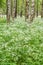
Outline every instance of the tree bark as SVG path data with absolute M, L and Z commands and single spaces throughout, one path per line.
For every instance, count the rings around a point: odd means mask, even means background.
M 35 16 L 35 0 L 32 0 L 31 3 L 31 12 L 30 21 L 34 21 L 33 20 Z
M 17 15 L 17 0 L 13 0 L 13 7 L 12 16 L 13 20 Z
M 6 0 L 7 6 L 7 22 L 11 21 L 10 20 L 11 12 L 11 0 Z
M 25 13 L 25 20 L 28 21 L 26 20 L 30 21 L 28 20 L 29 18 L 29 0 L 26 0 L 26 4 Z
M 42 7 L 41 14 L 41 18 L 43 18 L 43 0 L 42 1 Z
M 37 1 L 37 7 L 36 16 L 38 16 L 38 0 Z

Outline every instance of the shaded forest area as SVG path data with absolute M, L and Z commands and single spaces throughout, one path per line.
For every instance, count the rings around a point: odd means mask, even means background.
M 43 65 L 43 0 L 0 0 L 0 65 Z
M 3 0 L 5 1 L 2 0 L 0 0 L 0 6 L 0 10 L 6 14 L 7 16 L 7 20 L 11 21 L 10 20 L 12 17 L 13 21 L 15 17 L 20 16 L 20 17 L 24 16 L 25 18 L 25 20 L 29 21 L 27 22 L 31 21 L 36 17 L 41 16 L 42 19 L 43 17 L 43 0 Z M 3 2 L 1 4 L 1 1 Z
M 37 1 L 39 0 L 20 0 L 22 1 L 18 0 L 10 0 L 12 1 L 8 0 L 7 3 L 7 16 L 8 16 L 7 19 L 8 20 L 9 19 L 10 20 L 10 14 L 13 20 L 17 15 L 21 17 L 24 16 L 25 16 L 25 20 L 31 21 L 36 17 L 34 16 L 39 16 L 43 17 L 43 0 L 41 1 L 42 0 Z M 8 19 L 8 17 L 9 17 L 9 18 Z M 8 15 L 8 14 L 9 14 L 9 15 Z

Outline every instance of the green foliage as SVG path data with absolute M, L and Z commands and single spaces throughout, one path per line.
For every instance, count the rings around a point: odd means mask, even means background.
M 8 26 L 6 23 L 0 23 L 0 65 L 43 65 L 43 22 L 39 17 L 38 19 L 36 18 L 32 24 L 28 24 L 28 23 L 24 21 L 24 19 L 19 18 L 17 19 L 12 23 L 11 22 Z M 5 20 L 2 21 L 5 22 Z
M 7 1 L 5 0 L 0 0 L 0 9 L 3 5 L 4 7 L 5 2 Z
M 22 13 L 25 14 L 25 4 L 26 0 L 17 0 L 17 11 L 20 15 L 20 13 L 22 9 Z M 38 8 L 39 14 L 41 12 L 41 8 L 42 0 L 35 0 L 35 9 L 37 12 L 37 4 L 38 4 Z M 0 0 L 0 7 L 1 9 L 0 10 L 3 10 L 5 14 L 6 10 L 6 0 Z M 31 0 L 29 1 L 31 2 Z M 12 0 L 12 1 L 13 1 L 14 0 Z M 37 3 L 37 2 L 38 2 L 39 3 Z M 12 3 L 11 2 L 11 4 L 12 4 Z M 31 3 L 31 4 L 32 4 L 33 3 Z M 31 8 L 31 7 L 30 6 L 30 8 Z
M 5 13 L 6 9 L 6 0 L 0 0 L 0 11 L 3 13 Z

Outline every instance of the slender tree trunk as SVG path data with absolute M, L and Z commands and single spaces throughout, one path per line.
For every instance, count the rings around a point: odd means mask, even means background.
M 19 0 L 17 0 L 17 16 L 21 15 L 19 13 Z
M 15 14 L 15 18 L 17 15 L 17 0 L 16 1 L 16 7 Z
M 34 21 L 33 20 L 35 16 L 35 0 L 31 0 L 32 4 L 31 5 L 31 12 L 30 21 Z
M 36 16 L 38 16 L 38 0 L 37 1 L 37 5 Z
M 12 14 L 13 4 L 13 0 L 11 0 L 11 16 L 12 18 Z
M 13 7 L 12 16 L 13 20 L 16 16 L 17 12 L 17 0 L 13 0 Z
M 23 8 L 23 3 L 22 2 L 24 1 L 21 1 L 21 8 L 20 13 L 20 17 L 22 17 L 22 14 L 23 10 L 22 12 Z
M 7 6 L 7 22 L 11 21 L 10 20 L 11 12 L 11 6 L 10 8 L 11 4 L 11 0 L 6 0 Z
M 22 5 L 23 3 L 22 8 L 23 8 L 22 10 L 22 14 L 24 17 L 25 7 L 25 2 L 26 1 L 22 0 Z
M 43 18 L 43 0 L 42 1 L 42 7 L 41 14 L 41 18 Z
M 25 13 L 25 20 L 28 21 L 29 21 L 29 0 L 26 0 L 26 4 Z
M 23 10 L 22 12 L 22 7 L 21 5 L 21 10 L 20 15 L 22 18 L 22 14 Z

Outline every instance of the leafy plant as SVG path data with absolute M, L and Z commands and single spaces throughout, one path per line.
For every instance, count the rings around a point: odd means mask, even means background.
M 0 24 L 0 65 L 43 65 L 43 21 L 41 19 L 37 18 L 34 20 L 32 24 L 27 24 L 29 23 L 25 22 L 23 18 L 19 18 L 15 19 L 15 20 L 12 24 L 11 22 L 8 26 L 5 22 L 7 20 L 0 20 L 4 22 Z

